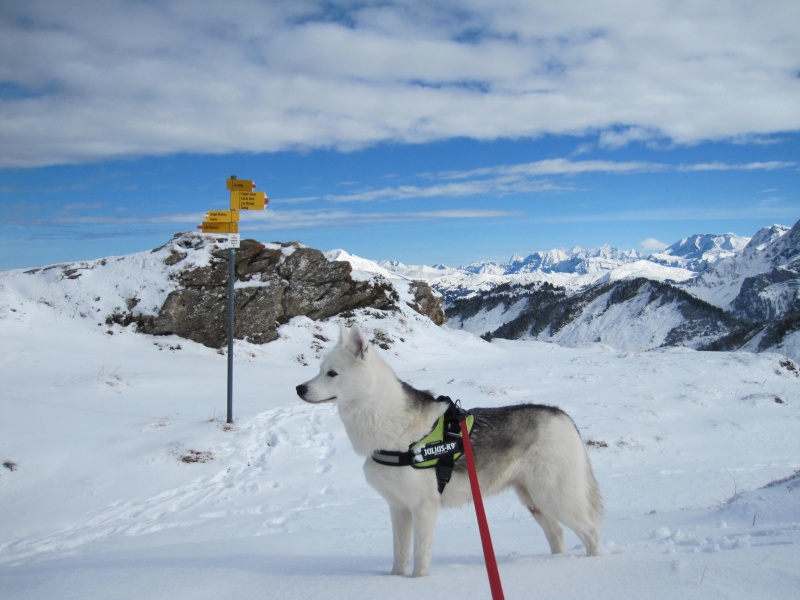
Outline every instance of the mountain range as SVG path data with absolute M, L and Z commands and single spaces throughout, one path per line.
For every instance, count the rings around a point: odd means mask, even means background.
M 546 282 L 573 290 L 585 288 L 609 278 L 627 278 L 633 273 L 661 281 L 669 279 L 680 281 L 688 279 L 726 259 L 736 257 L 752 239 L 728 233 L 723 235 L 701 234 L 682 239 L 659 253 L 643 254 L 635 250 L 624 250 L 605 245 L 592 249 L 574 248 L 537 251 L 524 258 L 516 254 L 504 263 L 484 261 L 453 268 L 442 265 L 429 266 L 409 266 L 394 260 L 376 262 L 379 267 L 398 275 L 432 282 L 447 298 L 452 299 L 507 283 L 523 283 Z M 767 230 L 781 233 L 787 231 L 789 227 L 775 226 Z
M 402 277 L 423 278 L 444 297 L 448 325 L 473 332 L 486 338 L 531 339 L 570 345 L 601 342 L 622 351 L 639 351 L 680 345 L 691 348 L 782 352 L 796 359 L 800 358 L 800 245 L 800 221 L 792 227 L 776 225 L 762 229 L 751 238 L 734 235 L 695 235 L 678 241 L 661 252 L 647 255 L 606 245 L 592 250 L 581 249 L 540 251 L 523 258 L 515 255 L 506 263 L 482 262 L 455 268 L 409 267 L 396 262 L 382 262 L 377 265 Z

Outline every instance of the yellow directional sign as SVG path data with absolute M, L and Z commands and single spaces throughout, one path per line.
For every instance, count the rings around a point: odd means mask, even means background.
M 250 210 L 263 210 L 268 203 L 268 199 L 265 192 L 231 191 L 231 209 Z
M 197 228 L 202 230 L 202 233 L 238 233 L 239 222 L 211 222 L 205 221 Z
M 231 191 L 244 191 L 251 192 L 255 187 L 254 181 L 250 180 L 227 179 L 227 189 Z
M 205 221 L 212 223 L 225 222 L 235 222 L 239 221 L 239 210 L 213 210 L 211 211 L 207 211 L 205 217 Z

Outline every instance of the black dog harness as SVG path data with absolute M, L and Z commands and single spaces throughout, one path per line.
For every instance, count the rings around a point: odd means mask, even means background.
M 390 466 L 409 466 L 420 469 L 435 468 L 440 495 L 451 478 L 455 462 L 463 454 L 463 441 L 459 422 L 466 417 L 468 432 L 472 431 L 474 417 L 447 396 L 436 397 L 436 402 L 446 402 L 450 405 L 434 425 L 430 433 L 417 442 L 410 444 L 408 451 L 375 450 L 372 454 L 372 459 L 379 464 Z

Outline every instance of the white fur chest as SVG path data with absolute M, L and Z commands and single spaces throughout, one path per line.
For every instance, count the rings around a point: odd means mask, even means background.
M 359 455 L 368 455 L 378 449 L 390 449 L 405 450 L 414 440 L 409 438 L 407 416 L 398 407 L 394 407 L 378 398 L 339 404 L 339 414 L 354 449 Z

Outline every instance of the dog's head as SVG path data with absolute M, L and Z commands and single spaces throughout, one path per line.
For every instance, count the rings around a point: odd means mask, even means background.
M 355 397 L 358 392 L 371 383 L 367 366 L 374 354 L 366 338 L 355 324 L 349 332 L 342 326 L 339 343 L 331 351 L 322 362 L 318 376 L 296 387 L 297 395 L 306 402 L 321 403 L 340 401 Z

